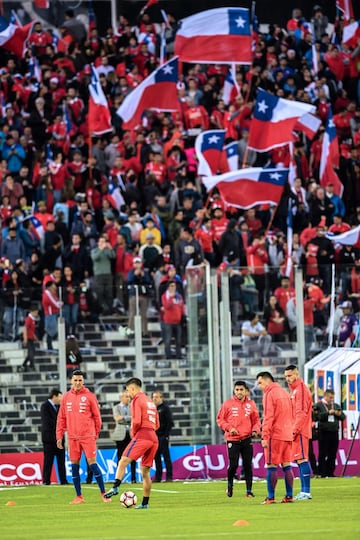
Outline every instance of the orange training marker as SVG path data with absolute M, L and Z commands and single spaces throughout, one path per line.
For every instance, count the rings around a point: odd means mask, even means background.
M 245 520 L 238 520 L 233 523 L 233 526 L 249 526 L 249 522 Z
M 9 506 L 15 506 L 16 504 L 16 502 L 14 501 L 9 501 L 4 505 Z

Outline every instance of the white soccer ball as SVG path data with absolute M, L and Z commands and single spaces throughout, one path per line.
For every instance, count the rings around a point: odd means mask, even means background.
M 127 491 L 123 493 L 122 493 L 120 497 L 120 501 L 121 505 L 125 508 L 131 508 L 137 504 L 137 498 L 136 494 L 131 491 Z

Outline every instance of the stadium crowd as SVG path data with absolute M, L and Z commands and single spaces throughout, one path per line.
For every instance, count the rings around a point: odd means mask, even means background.
M 23 60 L 0 48 L 0 94 L 2 103 L 0 125 L 1 308 L 0 319 L 4 338 L 18 340 L 18 328 L 34 300 L 42 304 L 43 317 L 55 317 L 63 303 L 68 332 L 74 333 L 78 322 L 97 319 L 98 314 L 128 313 L 130 330 L 139 300 L 143 336 L 147 335 L 147 311 L 149 304 L 160 313 L 169 356 L 172 329 L 182 321 L 185 267 L 205 261 L 219 273 L 229 273 L 233 331 L 240 332 L 239 320 L 263 311 L 266 328 L 274 340 L 290 339 L 295 331 L 288 300 L 294 300 L 293 275 L 285 278 L 287 231 L 286 219 L 289 197 L 293 208 L 293 263 L 303 265 L 305 283 L 305 325 L 326 329 L 331 277 L 329 262 L 335 262 L 342 278 L 339 300 L 349 300 L 354 311 L 359 311 L 360 287 L 360 246 L 337 247 L 323 235 L 326 230 L 339 234 L 360 223 L 360 40 L 352 47 L 341 44 L 343 21 L 336 19 L 333 32 L 322 6 L 314 6 L 312 15 L 318 71 L 313 70 L 311 31 L 300 10 L 294 8 L 285 28 L 273 23 L 257 36 L 252 66 L 236 66 L 237 88 L 226 104 L 223 95 L 227 65 L 184 64 L 178 81 L 178 111 L 170 113 L 145 111 L 142 122 L 134 131 L 124 131 L 117 110 L 126 96 L 160 64 L 160 26 L 153 23 L 146 11 L 134 22 L 120 14 L 118 28 L 109 27 L 102 37 L 95 26 L 72 33 L 73 12 L 68 11 L 59 37 L 36 21 Z M 295 147 L 296 180 L 293 187 L 287 186 L 276 212 L 266 204 L 245 210 L 226 206 L 216 190 L 207 194 L 197 174 L 194 140 L 199 131 L 213 128 L 226 129 L 226 141 L 239 141 L 239 166 L 289 165 L 290 157 L 287 145 L 262 154 L 247 149 L 247 140 L 258 87 L 282 97 L 314 104 L 322 124 L 313 141 L 298 131 Z M 319 168 L 326 117 L 331 106 L 340 148 L 340 166 L 338 174 L 344 188 L 342 197 L 335 195 L 333 185 L 319 186 Z M 87 121 L 91 62 L 95 66 L 112 114 L 113 132 L 90 140 Z M 172 56 L 177 22 L 169 12 L 166 32 L 166 58 Z M 121 188 L 122 206 L 115 203 L 109 188 L 109 179 Z M 40 72 L 33 74 L 34 57 L 39 61 Z M 168 282 L 176 283 L 172 293 Z M 45 232 L 39 235 L 40 224 Z

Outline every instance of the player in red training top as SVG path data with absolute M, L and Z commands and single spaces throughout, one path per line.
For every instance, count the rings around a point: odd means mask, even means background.
M 301 487 L 300 493 L 294 497 L 294 500 L 307 500 L 312 498 L 310 491 L 310 484 L 311 472 L 308 455 L 309 453 L 309 443 L 312 433 L 312 396 L 310 391 L 300 376 L 298 369 L 295 365 L 290 365 L 284 369 L 285 378 L 290 390 L 290 396 L 292 405 L 293 419 L 293 446 L 292 444 L 293 458 L 299 468 Z
M 132 439 L 124 451 L 118 465 L 113 486 L 104 496 L 110 500 L 111 497 L 118 494 L 119 490 L 127 465 L 141 457 L 141 470 L 143 478 L 143 498 L 142 503 L 136 506 L 136 509 L 147 509 L 149 501 L 151 489 L 151 484 L 150 469 L 153 463 L 158 447 L 158 440 L 156 432 L 160 425 L 156 406 L 152 401 L 141 389 L 142 383 L 140 379 L 133 377 L 127 381 L 126 388 L 131 398 L 131 426 L 130 435 Z
M 246 485 L 246 496 L 250 498 L 254 497 L 252 490 L 252 481 L 253 477 L 252 470 L 253 446 L 251 440 L 251 436 L 257 436 L 260 432 L 260 423 L 258 411 L 254 402 L 247 397 L 248 387 L 244 381 L 238 381 L 234 383 L 233 396 L 222 404 L 217 416 L 217 424 L 224 432 L 227 445 L 229 459 L 227 496 L 232 498 L 233 492 L 233 482 L 239 462 L 240 453 L 242 458 Z
M 63 449 L 62 440 L 66 430 L 68 435 L 69 454 L 72 466 L 72 478 L 76 492 L 76 496 L 69 504 L 80 504 L 85 502 L 81 490 L 79 467 L 82 452 L 84 452 L 90 468 L 99 486 L 103 502 L 109 502 L 109 499 L 104 498 L 105 490 L 103 478 L 99 467 L 96 461 L 96 441 L 101 430 L 102 422 L 98 403 L 95 395 L 84 387 L 84 373 L 80 370 L 74 370 L 71 377 L 72 388 L 64 394 L 62 398 L 57 420 L 56 432 L 57 448 Z
M 263 410 L 262 433 L 261 443 L 264 450 L 265 461 L 267 466 L 267 498 L 260 504 L 271 504 L 275 503 L 275 490 L 277 482 L 277 468 L 280 463 L 283 468 L 286 491 L 286 496 L 280 501 L 283 503 L 289 503 L 293 502 L 293 474 L 291 465 L 292 457 L 293 424 L 292 409 L 290 397 L 287 391 L 274 381 L 273 376 L 267 371 L 259 372 L 256 378 L 259 387 L 263 392 Z

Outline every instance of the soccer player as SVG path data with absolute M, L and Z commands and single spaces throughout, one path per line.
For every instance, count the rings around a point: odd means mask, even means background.
M 98 403 L 95 395 L 84 387 L 84 373 L 80 370 L 74 370 L 71 379 L 72 388 L 63 395 L 61 402 L 57 420 L 56 432 L 57 446 L 61 450 L 63 446 L 62 440 L 66 430 L 68 434 L 69 453 L 72 466 L 72 477 L 76 493 L 76 497 L 69 504 L 80 504 L 85 502 L 81 490 L 79 467 L 82 451 L 85 454 L 87 461 L 100 489 L 102 499 L 105 503 L 110 501 L 104 497 L 105 491 L 103 478 L 99 467 L 96 461 L 96 441 L 101 430 L 102 422 Z
M 261 504 L 271 504 L 275 503 L 275 490 L 277 482 L 277 466 L 281 464 L 284 474 L 286 493 L 281 503 L 293 503 L 293 474 L 291 466 L 292 454 L 293 426 L 291 401 L 289 393 L 277 383 L 268 371 L 259 372 L 256 378 L 259 387 L 263 392 L 263 410 L 262 433 L 261 443 L 264 450 L 265 461 L 267 466 L 267 496 Z
M 222 404 L 217 416 L 217 424 L 225 433 L 225 438 L 228 452 L 229 464 L 227 473 L 228 479 L 227 496 L 232 498 L 233 492 L 233 481 L 238 466 L 240 453 L 243 461 L 243 468 L 246 484 L 246 497 L 250 498 L 254 497 L 252 490 L 252 482 L 253 478 L 252 469 L 253 447 L 251 440 L 251 436 L 257 436 L 260 432 L 260 423 L 258 411 L 254 402 L 247 396 L 248 392 L 248 385 L 243 381 L 237 381 L 234 383 L 233 396 Z
M 113 488 L 106 493 L 104 497 L 110 500 L 111 497 L 118 494 L 119 490 L 127 465 L 133 461 L 142 458 L 141 463 L 141 470 L 143 478 L 143 496 L 142 503 L 134 507 L 137 509 L 148 509 L 151 490 L 151 484 L 150 469 L 154 460 L 158 447 L 158 438 L 155 432 L 160 428 L 159 418 L 156 406 L 150 398 L 141 390 L 142 384 L 141 380 L 135 377 L 131 377 L 126 384 L 126 388 L 131 398 L 131 423 L 130 436 L 133 438 L 123 452 L 117 468 Z
M 290 390 L 290 396 L 292 405 L 293 419 L 293 443 L 292 447 L 293 455 L 293 459 L 297 464 L 299 468 L 301 487 L 300 493 L 295 496 L 293 500 L 307 500 L 312 499 L 310 492 L 310 486 L 311 470 L 309 462 L 309 443 L 312 433 L 312 396 L 310 391 L 300 376 L 298 369 L 295 365 L 289 365 L 285 370 L 284 375 Z

